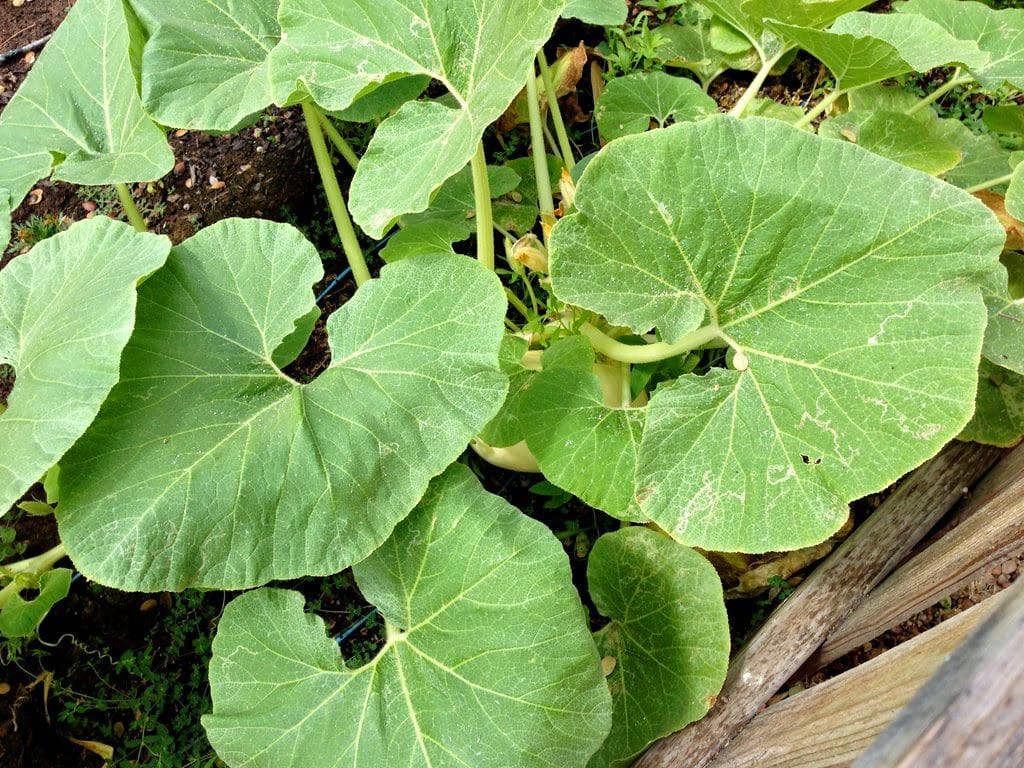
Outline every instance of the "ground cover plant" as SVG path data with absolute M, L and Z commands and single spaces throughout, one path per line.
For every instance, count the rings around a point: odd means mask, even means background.
M 213 641 L 209 676 L 213 705 L 202 726 L 228 766 L 410 765 L 625 766 L 651 742 L 705 715 L 722 684 L 730 650 L 721 579 L 704 554 L 786 552 L 822 543 L 847 523 L 850 502 L 889 485 L 958 437 L 1009 446 L 1024 434 L 1022 262 L 1006 232 L 1024 214 L 1023 111 L 1012 102 L 987 109 L 983 136 L 932 109 L 941 97 L 966 84 L 1013 94 L 1024 87 L 1024 10 L 995 10 L 970 0 L 910 0 L 881 15 L 857 0 L 655 2 L 629 26 L 623 0 L 390 0 L 234 2 L 79 0 L 0 119 L 0 240 L 10 239 L 9 215 L 40 177 L 115 186 L 131 225 L 97 217 L 44 240 L 0 271 L 0 358 L 17 376 L 0 427 L 0 507 L 56 516 L 62 543 L 47 553 L 0 566 L 0 632 L 28 636 L 71 585 L 65 557 L 90 581 L 127 591 L 246 590 L 227 605 Z M 320 253 L 294 226 L 253 218 L 224 219 L 177 243 L 147 232 L 127 184 L 158 179 L 174 166 L 164 129 L 239 132 L 273 105 L 301 110 L 336 232 L 359 290 L 325 321 L 330 362 L 310 381 L 292 371 L 321 315 L 311 286 L 323 277 Z M 547 484 L 622 522 L 592 544 L 582 596 L 553 532 L 484 489 L 462 459 L 467 449 L 498 467 L 542 474 Z M 594 123 L 603 147 L 580 158 L 558 100 L 582 76 L 581 49 L 550 62 L 543 48 L 561 18 L 610 27 L 606 52 L 618 73 L 596 98 Z M 384 644 L 371 659 L 346 659 L 299 593 L 275 582 L 348 570 L 384 623 Z M 792 65 L 801 51 L 832 77 L 814 105 L 785 105 L 759 98 L 763 84 Z M 754 78 L 725 115 L 708 92 L 722 72 L 741 69 Z M 496 121 L 523 125 L 524 150 L 499 164 L 488 150 Z M 918 99 L 892 80 L 938 68 L 954 70 L 945 83 Z M 373 132 L 361 157 L 344 137 L 353 122 Z M 69 62 L 88 62 L 100 82 L 68 78 Z M 354 174 L 346 191 L 335 172 L 332 149 Z M 24 496 L 42 478 L 46 502 Z

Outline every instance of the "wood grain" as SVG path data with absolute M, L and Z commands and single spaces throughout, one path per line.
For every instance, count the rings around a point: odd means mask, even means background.
M 1020 768 L 1024 763 L 1024 655 L 1021 650 L 1024 639 L 1024 582 L 1019 582 L 998 596 L 1003 598 L 989 616 L 951 656 L 883 733 L 854 764 L 858 768 Z M 968 612 L 993 602 L 994 598 Z
M 1004 458 L 984 479 L 961 524 L 908 561 L 876 588 L 830 636 L 804 667 L 805 673 L 824 666 L 971 582 L 1013 553 L 1024 549 L 1024 446 L 1020 446 Z
M 834 768 L 851 765 L 872 743 L 971 632 L 1004 602 L 1004 592 L 954 617 L 901 645 L 849 671 L 772 706 L 757 716 L 712 762 L 710 768 Z M 964 763 L 963 768 L 982 764 Z
M 963 487 L 973 485 L 1002 454 L 1000 450 L 974 444 L 954 443 L 909 476 L 855 532 L 799 586 L 732 661 L 722 693 L 706 718 L 654 744 L 638 761 L 634 768 L 703 768 L 767 702 L 820 645 L 836 625 L 856 607 L 870 590 L 889 574 L 961 496 Z

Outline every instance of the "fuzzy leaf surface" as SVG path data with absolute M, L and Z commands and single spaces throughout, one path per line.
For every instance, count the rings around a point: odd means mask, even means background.
M 410 259 L 391 265 L 327 320 L 332 364 L 315 380 L 303 386 L 284 375 L 274 363 L 275 352 L 315 305 L 310 287 L 323 273 L 319 256 L 293 227 L 263 221 L 231 219 L 211 226 L 174 249 L 166 267 L 141 286 L 138 327 L 124 356 L 122 378 L 95 424 L 61 466 L 60 534 L 77 566 L 93 580 L 131 590 L 175 590 L 194 585 L 239 588 L 306 574 L 330 574 L 362 559 L 380 545 L 420 499 L 430 479 L 444 470 L 495 412 L 508 384 L 496 363 L 506 304 L 496 277 L 465 257 Z
M 853 142 L 862 148 L 911 168 L 935 175 L 940 175 L 950 171 L 960 164 L 964 155 L 963 150 L 948 139 L 947 133 L 938 120 L 918 120 L 901 112 L 879 110 L 869 112 L 851 111 L 823 122 L 819 130 L 819 135 Z
M 989 314 L 983 350 L 985 356 L 998 365 L 1024 375 L 1024 297 L 1011 292 L 1008 282 L 1008 271 L 1000 265 L 984 280 L 983 291 Z M 1010 278 L 1014 284 L 1019 286 L 1024 278 L 1024 260 L 1020 257 L 1011 257 L 1006 260 Z
M 627 19 L 628 9 L 625 0 L 567 0 L 566 7 L 562 14 L 565 18 L 576 18 L 587 24 L 602 26 L 616 26 L 624 24 Z
M 148 110 L 163 124 L 180 128 L 230 132 L 273 103 L 269 71 L 269 55 L 280 39 L 280 27 L 277 21 L 278 2 L 262 0 L 180 0 L 170 3 L 160 0 L 128 0 L 149 35 L 142 52 L 142 96 Z
M 1024 9 L 1011 9 L 995 10 L 973 0 L 908 0 L 908 2 L 895 4 L 894 9 L 901 12 L 920 15 L 941 25 L 952 35 L 960 40 L 973 42 L 990 58 L 981 66 L 969 66 L 969 71 L 982 85 L 994 89 L 1008 83 L 1018 88 L 1024 88 Z
M 988 59 L 973 41 L 958 40 L 939 24 L 921 16 L 910 14 L 851 13 L 840 17 L 829 30 L 821 30 L 780 23 L 771 25 L 784 37 L 797 43 L 825 64 L 843 88 L 852 88 L 876 82 L 914 71 L 924 72 L 953 62 L 975 67 L 983 66 Z
M 664 128 L 669 121 L 697 120 L 718 112 L 717 103 L 708 96 L 696 82 L 687 78 L 669 75 L 661 71 L 647 73 L 637 73 L 611 80 L 599 98 L 595 115 L 602 138 L 607 141 L 627 135 L 644 132 L 649 129 L 652 120 Z
M 553 346 L 542 358 L 543 370 L 534 377 L 525 391 L 520 422 L 528 446 L 545 476 L 552 482 L 590 505 L 621 519 L 637 519 L 634 506 L 636 460 L 644 421 L 644 409 L 607 406 L 601 384 L 593 371 L 594 358 L 587 342 L 581 337 L 573 337 Z M 567 364 L 557 360 L 558 347 L 581 343 L 585 350 L 581 365 L 571 360 Z
M 121 0 L 81 0 L 71 10 L 0 117 L 0 186 L 9 189 L 12 207 L 17 205 L 37 181 L 53 172 L 53 178 L 78 184 L 97 185 L 158 179 L 172 169 L 174 158 L 161 129 L 146 114 L 139 99 L 129 57 L 129 33 Z
M 0 516 L 54 465 L 87 429 L 119 377 L 120 359 L 136 321 L 136 281 L 163 264 L 171 247 L 167 238 L 137 233 L 130 227 L 103 217 L 82 222 L 40 243 L 29 253 L 18 257 L 0 272 L 0 364 L 13 365 L 17 377 L 6 411 L 0 415 Z
M 551 275 L 556 296 L 642 334 L 656 326 L 670 343 L 702 325 L 748 357 L 746 370 L 713 369 L 705 376 L 687 375 L 657 389 L 650 402 L 638 459 L 637 498 L 641 512 L 683 542 L 712 550 L 757 552 L 798 548 L 822 541 L 845 521 L 848 501 L 883 487 L 936 452 L 967 423 L 973 410 L 977 364 L 986 320 L 979 282 L 995 267 L 1005 234 L 989 210 L 963 191 L 847 144 L 821 139 L 770 120 L 721 117 L 613 141 L 587 168 L 577 189 L 576 211 L 555 226 L 551 241 Z
M 1024 435 L 1024 376 L 996 365 L 983 357 L 979 370 L 979 382 L 976 411 L 972 419 L 960 435 L 958 439 L 1005 447 L 1014 446 Z
M 397 216 L 427 209 L 433 191 L 468 163 L 486 127 L 501 115 L 523 85 L 536 52 L 548 38 L 566 3 L 562 0 L 349 0 L 340 4 L 319 0 L 283 0 L 279 17 L 284 36 L 272 55 L 272 75 L 278 104 L 294 100 L 306 92 L 326 110 L 342 110 L 374 87 L 400 76 L 427 75 L 443 84 L 449 93 L 441 100 L 408 102 L 379 126 L 363 157 L 351 188 L 350 206 L 354 220 L 369 234 L 378 239 Z
M 594 634 L 601 656 L 614 658 L 616 664 L 607 679 L 614 705 L 613 726 L 608 739 L 589 764 L 590 768 L 625 768 L 648 744 L 704 716 L 724 683 L 730 650 L 729 630 L 720 577 L 705 557 L 647 528 L 634 526 L 600 536 L 591 552 L 587 570 L 588 588 L 598 610 L 613 621 Z
M 228 606 L 218 628 L 210 674 L 214 709 L 203 721 L 212 744 L 228 765 L 274 768 L 352 768 L 400 765 L 412 768 L 506 768 L 581 768 L 606 737 L 610 723 L 610 701 L 564 551 L 547 529 L 481 488 L 468 469 L 458 464 L 434 482 L 424 500 L 382 547 L 354 569 L 358 586 L 393 628 L 390 641 L 371 662 L 357 669 L 348 667 L 319 618 L 305 614 L 300 593 L 266 589 L 242 595 Z

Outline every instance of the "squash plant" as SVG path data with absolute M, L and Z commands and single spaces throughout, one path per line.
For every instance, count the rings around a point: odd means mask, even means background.
M 841 528 L 851 500 L 885 487 L 959 435 L 1011 442 L 1020 423 L 1020 297 L 999 257 L 1006 237 L 993 212 L 966 191 L 1009 184 L 1007 208 L 1016 211 L 1014 156 L 935 116 L 930 97 L 905 105 L 879 82 L 909 72 L 955 64 L 987 85 L 1024 85 L 1024 61 L 992 24 L 1024 34 L 1023 14 L 952 0 L 911 0 L 889 16 L 859 13 L 860 0 L 705 0 L 694 24 L 672 38 L 677 60 L 698 67 L 703 86 L 733 62 L 759 61 L 753 83 L 727 117 L 692 81 L 658 72 L 610 84 L 597 108 L 606 148 L 577 166 L 542 49 L 561 15 L 605 25 L 626 20 L 622 0 L 244 0 L 79 0 L 0 121 L 0 222 L 40 176 L 120 186 L 126 209 L 134 211 L 125 183 L 160 177 L 173 161 L 160 126 L 231 133 L 273 104 L 300 107 L 342 244 L 359 289 L 327 322 L 332 362 L 315 381 L 300 384 L 283 372 L 305 346 L 319 312 L 309 287 L 323 275 L 317 251 L 291 226 L 241 218 L 219 222 L 179 244 L 106 220 L 80 223 L 18 258 L 0 274 L 0 359 L 18 372 L 8 411 L 0 417 L 0 503 L 5 509 L 59 462 L 59 547 L 44 558 L 5 566 L 0 606 L 18 605 L 66 552 L 86 577 L 123 590 L 243 589 L 352 567 L 359 587 L 386 619 L 387 643 L 368 665 L 351 667 L 294 591 L 254 588 L 229 604 L 218 628 L 210 674 L 214 711 L 203 720 L 214 748 L 230 766 L 624 766 L 654 740 L 705 714 L 724 679 L 729 643 L 720 580 L 700 550 L 758 553 L 815 545 Z M 469 444 L 490 461 L 533 471 L 624 523 L 597 541 L 588 564 L 589 598 L 608 622 L 593 634 L 557 539 L 482 487 L 457 460 Z M 837 88 L 808 113 L 771 107 L 756 97 L 765 80 L 803 48 L 833 71 Z M 526 101 L 533 156 L 489 168 L 481 137 L 516 97 Z M 555 171 L 564 168 L 561 219 L 556 214 L 539 94 L 550 106 Z M 336 121 L 380 122 L 361 159 L 346 144 Z M 371 276 L 356 227 L 372 240 L 392 235 L 378 277 Z M 330 144 L 355 168 L 347 195 L 333 172 Z M 502 234 L 510 283 L 496 275 L 495 229 Z M 65 77 L 86 63 L 102 76 L 99 85 Z M 452 248 L 476 232 L 476 260 Z M 814 118 L 838 108 L 813 135 Z M 430 81 L 444 94 L 420 98 Z

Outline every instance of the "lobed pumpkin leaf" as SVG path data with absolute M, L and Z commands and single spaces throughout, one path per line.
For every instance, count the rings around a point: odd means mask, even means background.
M 608 141 L 623 136 L 647 131 L 653 119 L 662 128 L 670 122 L 698 120 L 718 112 L 717 103 L 695 82 L 687 78 L 669 75 L 661 71 L 647 73 L 639 72 L 612 80 L 598 99 L 595 116 L 602 139 Z
M 1010 215 L 1019 220 L 1024 220 L 1024 162 L 1019 162 L 1013 170 L 1012 177 L 1006 192 L 1006 210 Z
M 92 185 L 155 180 L 170 171 L 175 160 L 162 131 L 146 114 L 139 98 L 129 56 L 129 33 L 121 0 L 80 0 L 69 12 L 18 91 L 0 115 L 0 185 L 10 191 L 11 205 L 16 207 L 38 180 L 53 172 L 53 178 L 74 183 Z
M 353 218 L 370 235 L 379 239 L 397 216 L 425 210 L 435 189 L 468 164 L 486 127 L 500 116 L 524 83 L 536 52 L 547 39 L 565 4 L 564 0 L 524 0 L 514 3 L 498 0 L 354 0 L 333 4 L 322 0 L 283 0 L 279 17 L 284 36 L 271 56 L 272 79 L 278 104 L 310 97 L 327 110 L 345 110 L 357 97 L 390 80 L 409 75 L 426 75 L 442 83 L 449 92 L 442 100 L 405 103 L 395 114 L 382 122 L 369 145 L 353 181 L 349 198 Z
M 919 15 L 938 23 L 957 39 L 976 43 L 980 50 L 990 57 L 980 66 L 967 64 L 969 71 L 984 86 L 995 89 L 1008 83 L 1018 88 L 1024 88 L 1024 9 L 995 10 L 975 0 L 909 0 L 894 5 L 894 9 L 900 12 Z
M 323 274 L 318 254 L 294 227 L 262 221 L 233 219 L 214 224 L 175 248 L 166 266 L 141 286 L 138 328 L 125 352 L 122 377 L 94 425 L 62 463 L 62 496 L 57 515 L 61 536 L 78 568 L 95 581 L 131 590 L 176 590 L 191 586 L 238 588 L 301 575 L 336 573 L 376 549 L 420 499 L 430 479 L 446 468 L 499 407 L 508 385 L 496 362 L 506 304 L 497 278 L 472 260 L 455 256 L 409 259 L 387 267 L 327 321 L 332 363 L 316 380 L 302 386 L 274 365 L 276 351 L 315 306 L 309 286 Z
M 923 72 L 952 63 L 975 67 L 983 67 L 990 57 L 981 52 L 975 42 L 958 40 L 939 24 L 922 16 L 906 14 L 849 13 L 838 18 L 829 30 L 822 30 L 771 21 L 772 28 L 785 38 L 798 44 L 827 66 L 842 88 L 858 87 L 915 71 Z
M 120 360 L 136 320 L 136 282 L 165 262 L 171 245 L 166 238 L 135 232 L 131 227 L 104 217 L 81 222 L 37 245 L 32 251 L 15 259 L 0 272 L 0 363 L 14 366 L 17 378 L 5 412 L 0 415 L 0 516 L 54 465 L 87 429 L 119 377 Z
M 280 26 L 277 21 L 278 0 L 244 0 L 233 2 L 221 0 L 181 0 L 171 3 L 160 0 L 126 0 L 141 22 L 147 36 L 142 52 L 142 96 L 147 108 L 161 123 L 181 128 L 231 132 L 273 103 L 269 67 L 269 55 L 280 39 Z
M 227 606 L 214 641 L 210 675 L 214 712 L 202 719 L 212 745 L 228 765 L 275 768 L 343 768 L 360 766 L 461 767 L 582 768 L 608 734 L 612 706 L 562 546 L 545 527 L 484 490 L 465 466 L 455 465 L 433 483 L 422 503 L 380 549 L 354 568 L 356 580 L 367 599 L 377 606 L 389 625 L 387 644 L 370 663 L 356 669 L 346 664 L 319 618 L 303 614 L 300 593 L 265 589 L 243 595 Z
M 589 556 L 587 572 L 589 591 L 599 612 L 613 620 L 594 635 L 601 655 L 615 664 L 607 678 L 613 701 L 613 726 L 608 739 L 588 765 L 592 768 L 626 768 L 647 745 L 702 717 L 709 710 L 725 680 L 730 648 L 729 629 L 720 576 L 703 556 L 650 529 L 634 526 L 600 536 Z
M 638 457 L 637 500 L 641 512 L 684 543 L 720 551 L 790 550 L 822 541 L 847 519 L 847 502 L 883 487 L 931 456 L 966 424 L 973 412 L 977 365 L 986 320 L 979 282 L 994 269 L 1005 235 L 991 212 L 965 192 L 850 145 L 819 138 L 771 120 L 721 117 L 613 141 L 587 168 L 577 188 L 576 211 L 557 224 L 551 236 L 551 279 L 556 296 L 642 334 L 656 327 L 672 343 L 700 326 L 746 356 L 744 370 L 713 369 L 705 376 L 687 375 L 657 389 L 649 405 Z

